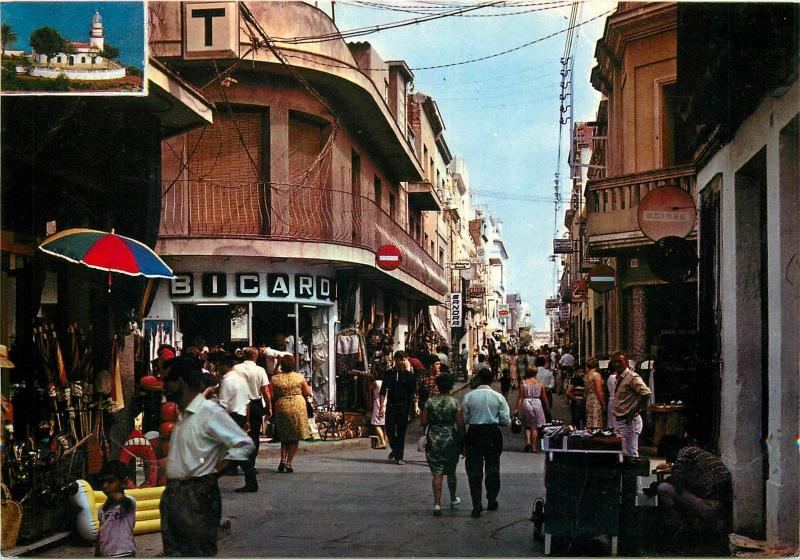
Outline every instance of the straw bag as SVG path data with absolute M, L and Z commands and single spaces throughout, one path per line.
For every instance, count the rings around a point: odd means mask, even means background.
M 5 550 L 15 547 L 17 542 L 21 526 L 22 516 L 22 506 L 11 498 L 11 494 L 8 488 L 5 484 L 0 484 L 0 489 L 2 492 L 2 502 L 0 512 L 2 523 L 2 533 L 0 537 L 1 541 L 0 549 Z

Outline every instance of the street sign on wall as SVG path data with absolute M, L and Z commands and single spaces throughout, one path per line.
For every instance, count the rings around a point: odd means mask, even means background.
M 470 268 L 472 264 L 469 260 L 459 260 L 451 263 L 451 267 L 454 269 L 459 270 L 465 270 Z
M 376 251 L 376 265 L 380 268 L 387 271 L 395 270 L 401 265 L 402 259 L 401 252 L 399 248 L 393 245 L 383 245 Z
M 589 288 L 599 293 L 605 293 L 610 291 L 613 289 L 615 280 L 615 270 L 609 266 L 600 264 L 593 267 L 586 276 L 586 281 Z
M 553 239 L 553 250 L 554 254 L 569 254 L 575 251 L 575 241 L 572 239 L 560 239 Z
M 546 299 L 545 302 L 545 308 L 548 309 L 556 309 L 559 307 L 559 303 L 558 299 L 554 298 L 550 298 L 552 299 Z
M 463 325 L 463 319 L 462 294 L 459 292 L 452 292 L 450 295 L 450 326 L 453 328 L 461 328 Z
M 471 298 L 482 298 L 485 294 L 486 291 L 485 286 L 480 285 L 478 286 L 470 286 L 468 289 L 468 296 Z

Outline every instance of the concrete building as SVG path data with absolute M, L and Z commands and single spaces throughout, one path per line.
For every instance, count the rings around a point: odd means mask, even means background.
M 159 22 L 151 34 L 151 52 L 206 92 L 217 106 L 214 125 L 164 143 L 163 204 L 158 250 L 180 278 L 159 290 L 151 315 L 174 321 L 186 344 L 198 336 L 209 342 L 276 344 L 290 336 L 311 349 L 305 357 L 318 401 L 336 401 L 336 335 L 342 327 L 385 336 L 393 350 L 426 343 L 438 332 L 428 307 L 442 305 L 448 289 L 445 265 L 449 248 L 439 234 L 440 197 L 433 185 L 446 171 L 435 104 L 423 99 L 418 133 L 408 93 L 413 74 L 402 61 L 384 62 L 369 43 L 346 43 L 341 40 L 295 44 L 288 38 L 339 33 L 331 19 L 315 6 L 300 2 L 226 3 L 212 18 L 210 35 L 202 18 L 193 15 L 201 3 L 150 2 L 150 20 Z M 399 248 L 400 266 L 391 272 L 378 269 L 376 253 L 385 244 Z M 423 165 L 419 152 L 426 148 L 439 163 Z M 241 55 L 244 63 L 221 62 Z M 282 49 L 268 48 L 272 40 Z
M 800 365 L 800 311 L 798 249 L 800 245 L 800 93 L 797 27 L 800 22 L 797 4 L 679 4 L 678 9 L 678 70 L 685 139 L 697 168 L 700 213 L 699 236 L 699 351 L 706 381 L 714 390 L 707 404 L 711 439 L 718 442 L 723 460 L 732 472 L 734 493 L 733 530 L 780 543 L 798 544 L 800 477 L 797 442 Z
M 591 317 L 593 335 L 592 352 L 598 354 L 624 349 L 636 361 L 659 356 L 663 361 L 683 359 L 692 354 L 696 336 L 697 284 L 694 275 L 669 284 L 654 272 L 667 258 L 643 232 L 638 223 L 639 204 L 652 191 L 663 186 L 674 186 L 695 198 L 695 173 L 677 133 L 677 57 L 676 4 L 667 2 L 646 3 L 620 2 L 615 13 L 608 17 L 603 36 L 598 42 L 595 53 L 598 63 L 591 75 L 592 85 L 605 96 L 598 110 L 596 139 L 592 149 L 592 164 L 585 189 L 586 205 L 586 245 L 588 256 L 600 258 L 617 271 L 613 290 L 594 299 L 594 317 L 585 316 L 584 325 Z M 662 398 L 687 401 L 686 394 L 695 392 L 690 386 L 695 380 L 661 384 Z M 687 239 L 696 240 L 696 226 L 688 234 Z

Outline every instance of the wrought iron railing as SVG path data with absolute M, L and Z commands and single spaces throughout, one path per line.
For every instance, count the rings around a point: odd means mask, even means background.
M 160 228 L 160 238 L 203 237 L 250 238 L 328 243 L 362 248 L 375 252 L 380 245 L 391 244 L 398 246 L 404 252 L 400 268 L 439 294 L 444 294 L 447 290 L 445 271 L 406 230 L 370 198 L 349 192 L 322 187 L 252 183 L 221 183 L 217 181 L 190 180 L 165 183 L 162 189 L 162 204 Z

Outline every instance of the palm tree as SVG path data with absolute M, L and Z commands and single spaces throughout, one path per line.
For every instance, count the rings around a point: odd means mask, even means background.
M 4 55 L 5 51 L 8 46 L 17 42 L 18 38 L 16 34 L 13 30 L 10 24 L 4 23 L 0 26 L 0 60 Z

